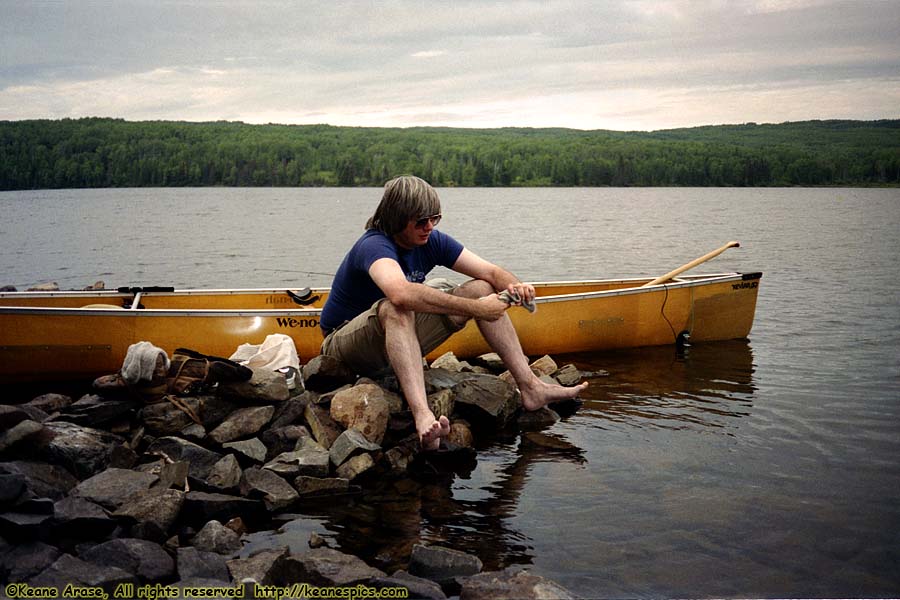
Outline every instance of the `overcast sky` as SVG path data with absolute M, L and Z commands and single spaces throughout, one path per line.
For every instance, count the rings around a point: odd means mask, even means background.
M 140 120 L 237 120 L 253 123 L 322 123 L 365 126 L 562 127 L 585 129 L 650 130 L 710 124 L 838 118 L 865 119 L 900 118 L 900 0 L 853 0 L 539 1 L 274 1 L 0 0 L 0 120 L 101 116 Z

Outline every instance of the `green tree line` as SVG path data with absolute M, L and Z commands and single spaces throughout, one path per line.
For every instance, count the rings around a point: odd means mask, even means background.
M 0 189 L 179 186 L 378 186 L 397 174 L 417 174 L 437 186 L 669 186 L 900 185 L 900 120 L 862 121 L 812 121 L 788 123 L 713 126 L 648 132 L 586 131 L 562 129 L 357 128 L 320 125 L 251 125 L 238 122 L 137 122 L 100 118 L 0 122 Z

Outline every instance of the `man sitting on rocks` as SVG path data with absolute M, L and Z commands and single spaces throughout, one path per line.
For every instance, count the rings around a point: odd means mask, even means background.
M 566 387 L 545 383 L 532 373 L 509 317 L 504 313 L 511 304 L 530 304 L 536 295 L 533 286 L 520 282 L 514 275 L 474 254 L 450 236 L 434 228 L 441 220 L 440 200 L 434 188 L 419 177 L 403 176 L 387 182 L 380 202 L 365 231 L 340 264 L 321 316 L 321 325 L 325 338 L 320 352 L 339 359 L 358 374 L 378 378 L 393 370 L 412 411 L 422 449 L 437 450 L 441 438 L 450 433 L 450 423 L 444 415 L 437 420 L 427 404 L 422 358 L 474 318 L 484 338 L 505 363 L 520 390 L 524 410 L 534 411 L 550 403 L 575 398 L 588 384 Z M 473 279 L 444 290 L 425 284 L 426 275 L 439 264 Z M 497 294 L 506 290 L 508 302 Z

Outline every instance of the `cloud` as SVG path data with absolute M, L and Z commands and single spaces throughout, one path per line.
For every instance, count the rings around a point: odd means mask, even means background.
M 561 2 L 464 0 L 435 4 L 404 0 L 377 2 L 166 2 L 131 0 L 108 4 L 74 0 L 64 3 L 1 3 L 0 13 L 0 119 L 101 115 L 137 119 L 215 120 L 360 125 L 564 126 L 586 128 L 640 129 L 715 123 L 841 117 L 898 117 L 896 84 L 900 69 L 900 12 L 895 2 L 796 0 Z

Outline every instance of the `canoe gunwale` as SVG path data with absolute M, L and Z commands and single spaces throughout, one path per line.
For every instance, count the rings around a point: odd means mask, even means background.
M 64 307 L 41 307 L 0 305 L 0 314 L 39 315 L 64 315 L 130 317 L 288 317 L 312 318 L 321 316 L 322 308 L 222 309 L 209 309 L 143 308 L 139 309 Z M 541 282 L 531 284 L 538 288 L 557 286 L 574 286 L 583 285 L 635 283 L 635 286 L 608 290 L 570 293 L 535 297 L 535 304 L 563 302 L 648 293 L 661 290 L 696 287 L 717 283 L 742 280 L 749 276 L 757 278 L 761 273 L 749 273 L 731 272 L 706 275 L 682 276 L 670 282 L 644 287 L 636 284 L 648 281 L 647 277 L 600 280 L 584 280 Z M 87 299 L 100 300 L 106 298 L 127 298 L 132 295 L 113 291 L 109 293 L 76 291 L 72 292 L 10 292 L 0 293 L 0 299 L 23 298 L 83 297 Z M 173 296 L 224 295 L 284 293 L 284 289 L 274 290 L 266 288 L 248 289 L 198 290 L 181 290 L 173 292 L 147 292 L 143 296 Z M 328 288 L 312 289 L 312 292 L 327 293 Z

